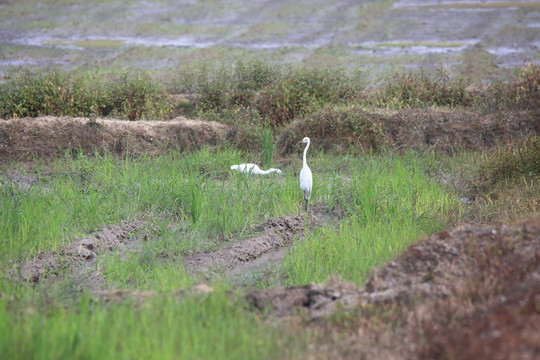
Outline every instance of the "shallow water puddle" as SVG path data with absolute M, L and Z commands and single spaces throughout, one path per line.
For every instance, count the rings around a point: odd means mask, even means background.
M 469 46 L 473 45 L 479 42 L 479 40 L 473 39 L 467 40 L 441 42 L 433 41 L 425 41 L 419 42 L 402 40 L 383 42 L 366 42 L 354 45 L 350 45 L 358 47 L 357 54 L 390 55 L 403 53 L 404 52 L 412 54 L 445 53 L 449 53 L 460 52 L 464 50 Z
M 426 0 L 422 1 L 410 0 L 400 0 L 393 4 L 394 8 L 412 7 L 447 8 L 454 8 L 469 9 L 473 10 L 478 9 L 501 8 L 509 8 L 532 7 L 540 7 L 540 1 L 532 0 L 513 1 L 483 0 Z
M 59 48 L 80 50 L 91 49 L 111 49 L 132 46 L 161 47 L 180 47 L 205 48 L 218 44 L 215 42 L 205 42 L 197 41 L 190 37 L 185 36 L 176 38 L 154 37 L 150 38 L 138 37 L 105 37 L 91 36 L 83 38 L 74 37 L 64 38 L 38 36 L 34 37 L 14 40 L 13 43 L 24 45 L 42 47 L 55 47 Z

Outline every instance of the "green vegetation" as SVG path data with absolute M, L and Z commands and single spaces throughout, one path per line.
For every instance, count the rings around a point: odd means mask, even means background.
M 465 90 L 469 82 L 462 78 L 454 79 L 450 79 L 447 71 L 443 66 L 437 69 L 435 76 L 429 76 L 422 71 L 416 75 L 411 72 L 405 75 L 403 74 L 396 74 L 386 79 L 383 86 L 383 90 L 377 93 L 374 100 L 377 106 L 384 106 L 394 108 L 405 108 L 409 107 L 422 108 L 433 106 L 448 106 L 467 105 L 468 101 Z
M 173 216 L 189 224 L 188 238 L 198 239 L 208 237 L 218 240 L 242 229 L 251 223 L 259 223 L 267 217 L 296 212 L 294 179 L 289 177 L 284 184 L 263 177 L 250 185 L 250 192 L 245 191 L 245 177 L 228 179 L 230 164 L 243 162 L 240 152 L 229 149 L 203 150 L 192 154 L 172 154 L 158 158 L 118 159 L 109 155 L 90 157 L 75 155 L 69 156 L 53 165 L 55 171 L 51 177 L 41 177 L 39 167 L 37 173 L 39 183 L 27 189 L 20 188 L 14 183 L 2 179 L 3 185 L 0 189 L 0 202 L 4 205 L 0 211 L 0 232 L 2 255 L 8 258 L 35 255 L 41 251 L 55 249 L 67 244 L 76 234 L 125 219 L 132 219 L 145 213 L 147 217 L 165 215 Z M 187 240 L 182 246 L 198 246 Z M 45 222 L 42 214 L 48 214 Z M 182 251 L 194 250 L 183 247 Z
M 246 310 L 241 298 L 223 289 L 217 289 L 210 295 L 172 297 L 160 295 L 147 299 L 143 305 L 136 300 L 107 305 L 93 301 L 90 296 L 83 295 L 77 304 L 70 306 L 58 303 L 48 304 L 31 303 L 19 305 L 0 298 L 1 333 L 0 356 L 5 359 L 56 359 L 65 357 L 73 359 L 110 359 L 114 358 L 145 359 L 176 359 L 180 358 L 199 359 L 279 359 L 293 356 L 303 345 L 303 339 L 263 323 L 255 313 Z
M 460 222 L 464 219 L 481 222 L 510 218 L 538 210 L 540 165 L 538 136 L 524 139 L 491 153 L 458 153 L 450 156 L 427 151 L 397 153 L 389 149 L 381 115 L 366 109 L 372 106 L 394 109 L 438 106 L 489 109 L 534 109 L 538 105 L 540 69 L 532 64 L 522 68 L 513 83 L 495 83 L 480 93 L 467 93 L 465 79 L 451 79 L 442 67 L 434 76 L 423 72 L 389 77 L 379 92 L 366 89 L 359 74 L 344 71 L 275 67 L 263 62 L 238 62 L 235 67 L 184 69 L 163 86 L 145 74 L 91 77 L 53 71 L 10 73 L 0 87 L 0 108 L 4 117 L 34 116 L 40 114 L 99 116 L 119 116 L 128 120 L 171 117 L 179 111 L 234 125 L 237 148 L 221 147 L 135 158 L 128 153 L 123 159 L 110 154 L 69 153 L 56 161 L 30 163 L 32 184 L 20 185 L 4 174 L 0 179 L 0 263 L 6 274 L 20 274 L 21 263 L 42 252 L 61 250 L 72 241 L 106 225 L 134 219 L 146 224 L 129 237 L 145 239 L 131 242 L 125 249 L 99 252 L 93 266 L 99 271 L 100 287 L 124 290 L 119 299 L 99 300 L 80 283 L 80 274 L 70 272 L 69 264 L 62 268 L 52 286 L 44 279 L 33 285 L 8 275 L 0 280 L 1 358 L 284 358 L 304 356 L 311 333 L 289 333 L 248 308 L 240 292 L 218 277 L 206 279 L 215 290 L 207 295 L 191 294 L 189 289 L 200 282 L 204 274 L 189 275 L 181 261 L 184 255 L 224 248 L 254 232 L 257 225 L 273 217 L 304 213 L 297 175 L 300 164 L 299 134 L 307 134 L 316 140 L 308 158 L 315 178 L 310 209 L 329 209 L 319 227 L 306 227 L 288 250 L 283 263 L 257 282 L 257 286 L 294 285 L 328 281 L 332 276 L 361 285 L 374 268 L 392 259 L 419 238 Z M 274 167 L 276 148 L 283 154 L 297 153 L 295 158 L 278 160 L 286 176 L 247 177 L 229 170 L 231 164 L 255 162 Z M 171 95 L 179 93 L 194 94 L 195 104 L 176 106 Z M 473 198 L 475 204 L 463 205 Z
M 9 358 L 27 357 L 54 358 L 67 354 L 75 358 L 83 357 L 174 358 L 179 356 L 206 358 L 277 358 L 303 351 L 309 333 L 292 335 L 264 322 L 221 282 L 216 283 L 214 292 L 206 296 L 171 294 L 198 282 L 185 272 L 179 258 L 190 251 L 216 248 L 225 245 L 221 240 L 232 234 L 250 233 L 252 225 L 271 217 L 300 212 L 302 200 L 296 176 L 285 167 L 286 178 L 248 178 L 228 171 L 230 163 L 238 163 L 246 155 L 231 149 L 203 150 L 191 153 L 173 154 L 156 158 L 120 159 L 109 156 L 68 155 L 49 166 L 50 176 L 40 176 L 41 164 L 37 163 L 39 183 L 25 189 L 3 178 L 0 202 L 4 204 L 0 217 L 4 263 L 42 251 L 61 248 L 77 235 L 105 224 L 141 216 L 152 220 L 143 232 L 149 238 L 139 246 L 123 254 L 101 254 L 97 265 L 110 287 L 124 289 L 153 290 L 152 295 L 129 298 L 110 304 L 95 302 L 89 294 L 66 296 L 70 281 L 51 290 L 44 284 L 33 289 L 24 283 L 16 285 L 9 279 L 0 280 L 0 294 L 16 294 L 21 301 L 14 302 L 8 297 L 0 297 L 0 314 L 4 320 L 0 333 L 3 339 L 0 355 Z M 288 284 L 299 284 L 324 280 L 334 274 L 359 283 L 370 269 L 394 256 L 419 236 L 443 227 L 461 211 L 455 195 L 427 178 L 418 164 L 422 158 L 412 153 L 403 158 L 390 155 L 371 155 L 364 158 L 331 156 L 313 151 L 310 163 L 316 175 L 312 204 L 324 203 L 344 211 L 345 217 L 336 231 L 331 226 L 307 232 L 304 240 L 293 248 L 286 259 L 283 273 Z M 21 352 L 20 347 L 30 337 L 33 342 Z M 343 180 L 339 177 L 351 176 L 352 180 Z M 49 296 L 40 295 L 46 288 Z
M 484 96 L 480 96 L 475 100 L 478 106 L 482 109 L 493 111 L 507 109 L 517 109 L 521 110 L 528 109 L 535 110 L 540 108 L 540 66 L 529 63 L 520 69 L 514 77 L 512 82 L 508 83 L 498 81 L 489 87 Z
M 273 136 L 272 131 L 268 122 L 264 127 L 260 136 L 261 146 L 263 150 L 262 155 L 262 159 L 264 167 L 267 168 L 271 167 L 272 163 L 274 148 Z
M 470 197 L 475 199 L 470 212 L 473 219 L 484 222 L 496 220 L 516 220 L 522 217 L 540 211 L 540 139 L 536 136 L 521 139 L 509 144 L 505 147 L 500 148 L 488 155 L 482 157 L 480 162 L 475 166 L 475 170 L 469 176 L 470 189 L 467 190 Z
M 91 76 L 83 76 L 58 71 L 42 72 L 25 70 L 20 72 L 11 72 L 6 75 L 6 81 L 0 85 L 0 118 L 14 118 L 30 116 L 35 117 L 41 115 L 94 116 L 116 116 L 130 120 L 152 117 L 153 118 L 164 118 L 171 111 L 166 95 L 157 82 L 152 80 L 146 75 L 126 73 L 104 84 Z
M 241 125 L 261 125 L 268 121 L 275 130 L 288 124 L 298 117 L 311 115 L 325 107 L 342 106 L 400 108 L 426 108 L 434 106 L 463 107 L 473 107 L 488 111 L 507 109 L 537 109 L 540 103 L 540 66 L 529 63 L 520 70 L 511 83 L 495 82 L 480 93 L 466 91 L 471 81 L 460 77 L 452 79 L 443 66 L 431 75 L 424 71 L 392 74 L 385 79 L 379 90 L 373 92 L 367 88 L 361 73 L 339 69 L 314 69 L 302 67 L 270 65 L 256 60 L 246 61 L 238 60 L 233 67 L 227 65 L 211 68 L 204 64 L 197 66 L 181 68 L 164 85 L 143 73 L 115 75 L 80 75 L 53 70 L 48 72 L 12 71 L 6 75 L 6 81 L 0 84 L 0 117 L 6 118 L 45 115 L 96 116 L 113 116 L 131 120 L 172 118 L 178 112 L 192 111 L 188 114 L 226 122 L 240 114 L 250 114 Z M 198 94 L 195 106 L 190 108 L 184 104 L 172 104 L 170 94 L 187 93 Z
M 328 228 L 317 229 L 292 249 L 285 261 L 285 273 L 286 281 L 291 284 L 303 284 L 311 282 L 324 282 L 334 275 L 338 275 L 343 279 L 361 284 L 373 268 L 380 265 L 401 252 L 422 235 L 430 234 L 447 226 L 452 219 L 458 220 L 461 209 L 457 195 L 445 189 L 439 184 L 427 178 L 418 167 L 416 157 L 411 154 L 403 158 L 395 157 L 383 157 L 351 158 L 346 164 L 352 180 L 347 182 L 336 178 L 324 192 L 328 203 L 346 210 L 349 215 L 348 219 L 340 223 L 338 229 Z M 319 186 L 317 194 L 322 192 Z
M 540 210 L 540 139 L 537 134 L 518 139 L 524 133 L 534 134 L 540 107 L 540 66 L 529 63 L 517 70 L 507 67 L 513 57 L 496 54 L 511 42 L 522 56 L 534 57 L 535 29 L 528 25 L 540 4 L 508 2 L 394 7 L 394 1 L 369 1 L 340 5 L 328 1 L 315 8 L 302 3 L 272 4 L 270 11 L 260 11 L 261 3 L 201 1 L 182 4 L 169 0 L 154 3 L 137 1 L 29 1 L 0 4 L 1 29 L 17 35 L 1 45 L 0 64 L 7 72 L 0 75 L 0 119 L 44 116 L 109 117 L 127 120 L 164 120 L 182 116 L 225 123 L 221 146 L 135 157 L 131 141 L 120 142 L 122 158 L 85 144 L 57 159 L 37 159 L 30 163 L 0 163 L 0 359 L 179 359 L 271 359 L 378 356 L 418 347 L 423 355 L 454 354 L 443 347 L 450 327 L 460 348 L 478 316 L 476 311 L 468 324 L 459 315 L 477 309 L 484 316 L 497 296 L 507 295 L 502 287 L 528 275 L 507 241 L 478 245 L 475 237 L 465 253 L 489 272 L 467 273 L 467 266 L 457 268 L 470 278 L 471 296 L 447 297 L 431 310 L 428 299 L 416 308 L 413 300 L 395 304 L 369 304 L 344 313 L 339 306 L 330 319 L 307 320 L 301 316 L 278 321 L 247 304 L 245 284 L 263 288 L 325 282 L 334 278 L 361 286 L 374 269 L 395 258 L 419 238 L 457 224 L 507 222 Z M 520 8 L 505 14 L 513 25 L 497 27 L 485 38 L 480 12 L 466 21 L 472 41 L 421 42 L 419 36 L 442 31 L 459 40 L 448 24 L 463 24 L 462 11 L 447 15 L 446 8 Z M 262 241 L 279 234 L 285 249 L 260 255 L 234 268 L 209 260 L 208 273 L 190 265 L 216 255 L 198 253 L 230 249 L 243 253 L 237 243 L 255 236 Z M 296 144 L 306 135 L 313 141 L 307 158 L 315 178 L 309 214 L 305 212 L 298 182 L 302 147 Z M 283 169 L 285 176 L 245 176 L 229 170 L 231 165 L 248 162 Z M 0 133 L 0 149 L 26 127 L 24 121 L 8 121 L 13 133 Z M 409 321 L 414 324 L 407 346 L 393 341 L 394 334 L 406 332 Z M 122 235 L 111 234 L 111 247 L 98 243 L 107 229 L 122 227 Z M 100 134 L 106 125 L 89 121 L 93 134 Z M 254 21 L 236 22 L 238 9 Z M 74 252 L 73 239 L 89 240 Z M 520 304 L 515 317 L 529 315 Z M 370 341 L 385 349 L 371 353 Z M 505 264 L 505 250 L 516 265 Z M 417 44 L 432 50 L 416 53 Z M 453 47 L 452 52 L 437 52 L 441 47 Z M 62 69 L 46 68 L 52 64 L 64 64 Z M 425 276 L 426 285 L 439 274 Z M 441 28 L 434 20 L 449 19 Z M 505 139 L 517 139 L 496 149 Z M 468 119 L 480 119 L 469 128 Z M 28 271 L 27 260 L 37 266 Z

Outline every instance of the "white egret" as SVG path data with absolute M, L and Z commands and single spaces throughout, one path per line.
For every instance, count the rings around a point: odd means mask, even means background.
M 264 171 L 259 168 L 258 165 L 250 163 L 246 163 L 248 164 L 233 165 L 231 166 L 231 170 L 235 170 L 240 172 L 241 173 L 246 174 L 249 176 L 250 174 L 265 175 L 275 172 L 276 173 L 284 176 L 283 172 L 280 169 L 272 168 L 269 169 Z
M 300 172 L 299 181 L 300 179 L 300 187 L 304 194 L 304 198 L 306 202 L 306 209 L 307 211 L 312 188 L 312 182 L 313 184 L 312 174 L 311 170 L 307 164 L 306 158 L 306 154 L 308 149 L 310 145 L 310 139 L 306 136 L 300 143 L 307 143 L 303 153 L 303 166 Z

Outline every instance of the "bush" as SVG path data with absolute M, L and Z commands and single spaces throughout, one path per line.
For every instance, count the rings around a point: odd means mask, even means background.
M 196 76 L 191 75 L 187 76 L 183 75 L 180 81 L 189 82 L 195 81 L 195 86 L 185 85 L 181 88 L 192 89 L 201 95 L 199 103 L 199 107 L 203 110 L 222 110 L 238 106 L 251 106 L 254 98 L 254 93 L 264 87 L 272 83 L 279 76 L 279 69 L 256 60 L 251 60 L 247 62 L 239 60 L 232 67 L 224 65 L 216 69 L 210 69 L 204 64 L 195 69 Z
M 258 97 L 256 105 L 262 116 L 267 117 L 274 128 L 285 125 L 298 116 L 305 115 L 311 107 L 321 107 L 327 104 L 337 104 L 346 102 L 358 92 L 361 86 L 357 79 L 350 77 L 341 70 L 297 69 L 291 69 L 284 73 L 278 81 L 262 90 Z
M 119 79 L 112 84 L 105 87 L 99 106 L 99 113 L 104 116 L 113 115 L 121 116 L 130 120 L 134 120 L 153 117 L 158 118 L 166 117 L 169 112 L 172 111 L 172 107 L 168 101 L 164 90 L 153 80 L 147 75 L 141 75 L 137 74 L 132 76 L 128 73 L 122 75 Z
M 237 108 L 243 108 L 256 109 L 262 119 L 267 119 L 274 129 L 287 124 L 296 117 L 305 114 L 326 104 L 337 104 L 345 103 L 359 94 L 362 87 L 359 77 L 352 76 L 341 70 L 308 69 L 296 67 L 284 67 L 270 65 L 257 60 L 243 61 L 239 60 L 231 67 L 224 65 L 215 69 L 210 69 L 204 64 L 190 72 L 181 72 L 175 79 L 176 85 L 171 87 L 179 91 L 192 91 L 200 94 L 198 108 L 203 111 L 224 112 Z
M 72 76 L 56 71 L 42 73 L 38 71 L 25 70 L 20 72 L 10 72 L 6 75 L 7 81 L 0 85 L 0 114 L 1 118 L 34 117 L 41 115 L 76 116 L 86 115 L 90 113 L 96 94 L 86 89 L 86 79 L 78 76 Z
M 7 74 L 7 80 L 0 85 L 0 118 L 35 117 L 42 115 L 67 116 L 104 116 L 113 115 L 133 120 L 145 117 L 165 117 L 172 110 L 166 94 L 156 82 L 146 75 L 134 75 L 124 74 L 117 80 L 111 83 L 101 83 L 96 79 L 86 76 L 79 76 L 54 70 L 46 72 L 24 70 Z
M 427 76 L 423 70 L 418 73 L 409 72 L 408 74 L 400 74 L 396 73 L 392 76 L 385 79 L 382 90 L 377 92 L 372 101 L 372 105 L 396 108 L 429 107 L 434 105 L 439 106 L 445 106 L 468 105 L 470 99 L 466 95 L 466 88 L 469 82 L 461 78 L 452 81 L 444 67 L 439 67 L 434 77 Z

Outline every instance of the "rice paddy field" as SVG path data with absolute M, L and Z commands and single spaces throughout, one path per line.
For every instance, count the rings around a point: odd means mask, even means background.
M 534 358 L 540 351 L 539 277 L 540 261 L 540 71 L 537 39 L 539 4 L 535 1 L 500 2 L 323 1 L 312 4 L 281 2 L 96 1 L 0 2 L 0 311 L 0 359 L 407 359 Z M 313 174 L 313 190 L 307 207 L 299 182 L 305 135 L 312 139 L 306 160 Z M 265 175 L 243 174 L 230 167 L 245 162 L 282 170 Z
M 227 276 L 215 276 L 208 280 L 214 291 L 210 294 L 177 298 L 174 294 L 198 283 L 198 274 L 191 274 L 183 268 L 182 257 L 202 251 L 214 251 L 256 234 L 255 226 L 273 218 L 298 215 L 304 222 L 297 232 L 280 265 L 275 264 L 264 272 L 247 268 L 244 278 L 255 277 L 255 286 L 299 285 L 327 281 L 332 275 L 361 285 L 372 268 L 392 258 L 421 236 L 443 229 L 452 220 L 457 221 L 463 209 L 457 193 L 428 178 L 420 158 L 413 153 L 397 157 L 390 154 L 341 157 L 319 155 L 310 158 L 316 178 L 310 208 L 321 208 L 322 215 L 305 213 L 295 171 L 298 161 L 284 167 L 285 177 L 246 178 L 229 170 L 229 164 L 240 162 L 246 155 L 233 149 L 222 148 L 212 151 L 205 149 L 192 153 L 174 153 L 156 158 L 120 159 L 110 156 L 89 157 L 73 154 L 45 166 L 36 163 L 36 183 L 24 188 L 4 178 L 2 192 L 2 244 L 4 264 L 12 264 L 13 278 L 2 280 L 2 293 L 12 295 L 2 299 L 3 337 L 2 352 L 9 358 L 23 357 L 55 358 L 62 355 L 100 357 L 216 357 L 231 358 L 291 356 L 309 340 L 308 335 L 285 334 L 250 311 Z M 140 228 L 129 234 L 128 246 L 98 251 L 90 269 L 80 270 L 76 261 L 60 264 L 48 274 L 46 264 L 39 280 L 34 286 L 15 260 L 29 260 L 42 253 L 61 252 L 74 238 L 83 237 L 107 225 L 140 220 Z M 87 286 L 97 289 L 130 289 L 155 291 L 155 295 L 138 306 L 129 301 L 109 305 L 93 300 Z M 142 346 L 135 348 L 121 345 L 130 343 Z M 33 339 L 23 345 L 24 339 Z

